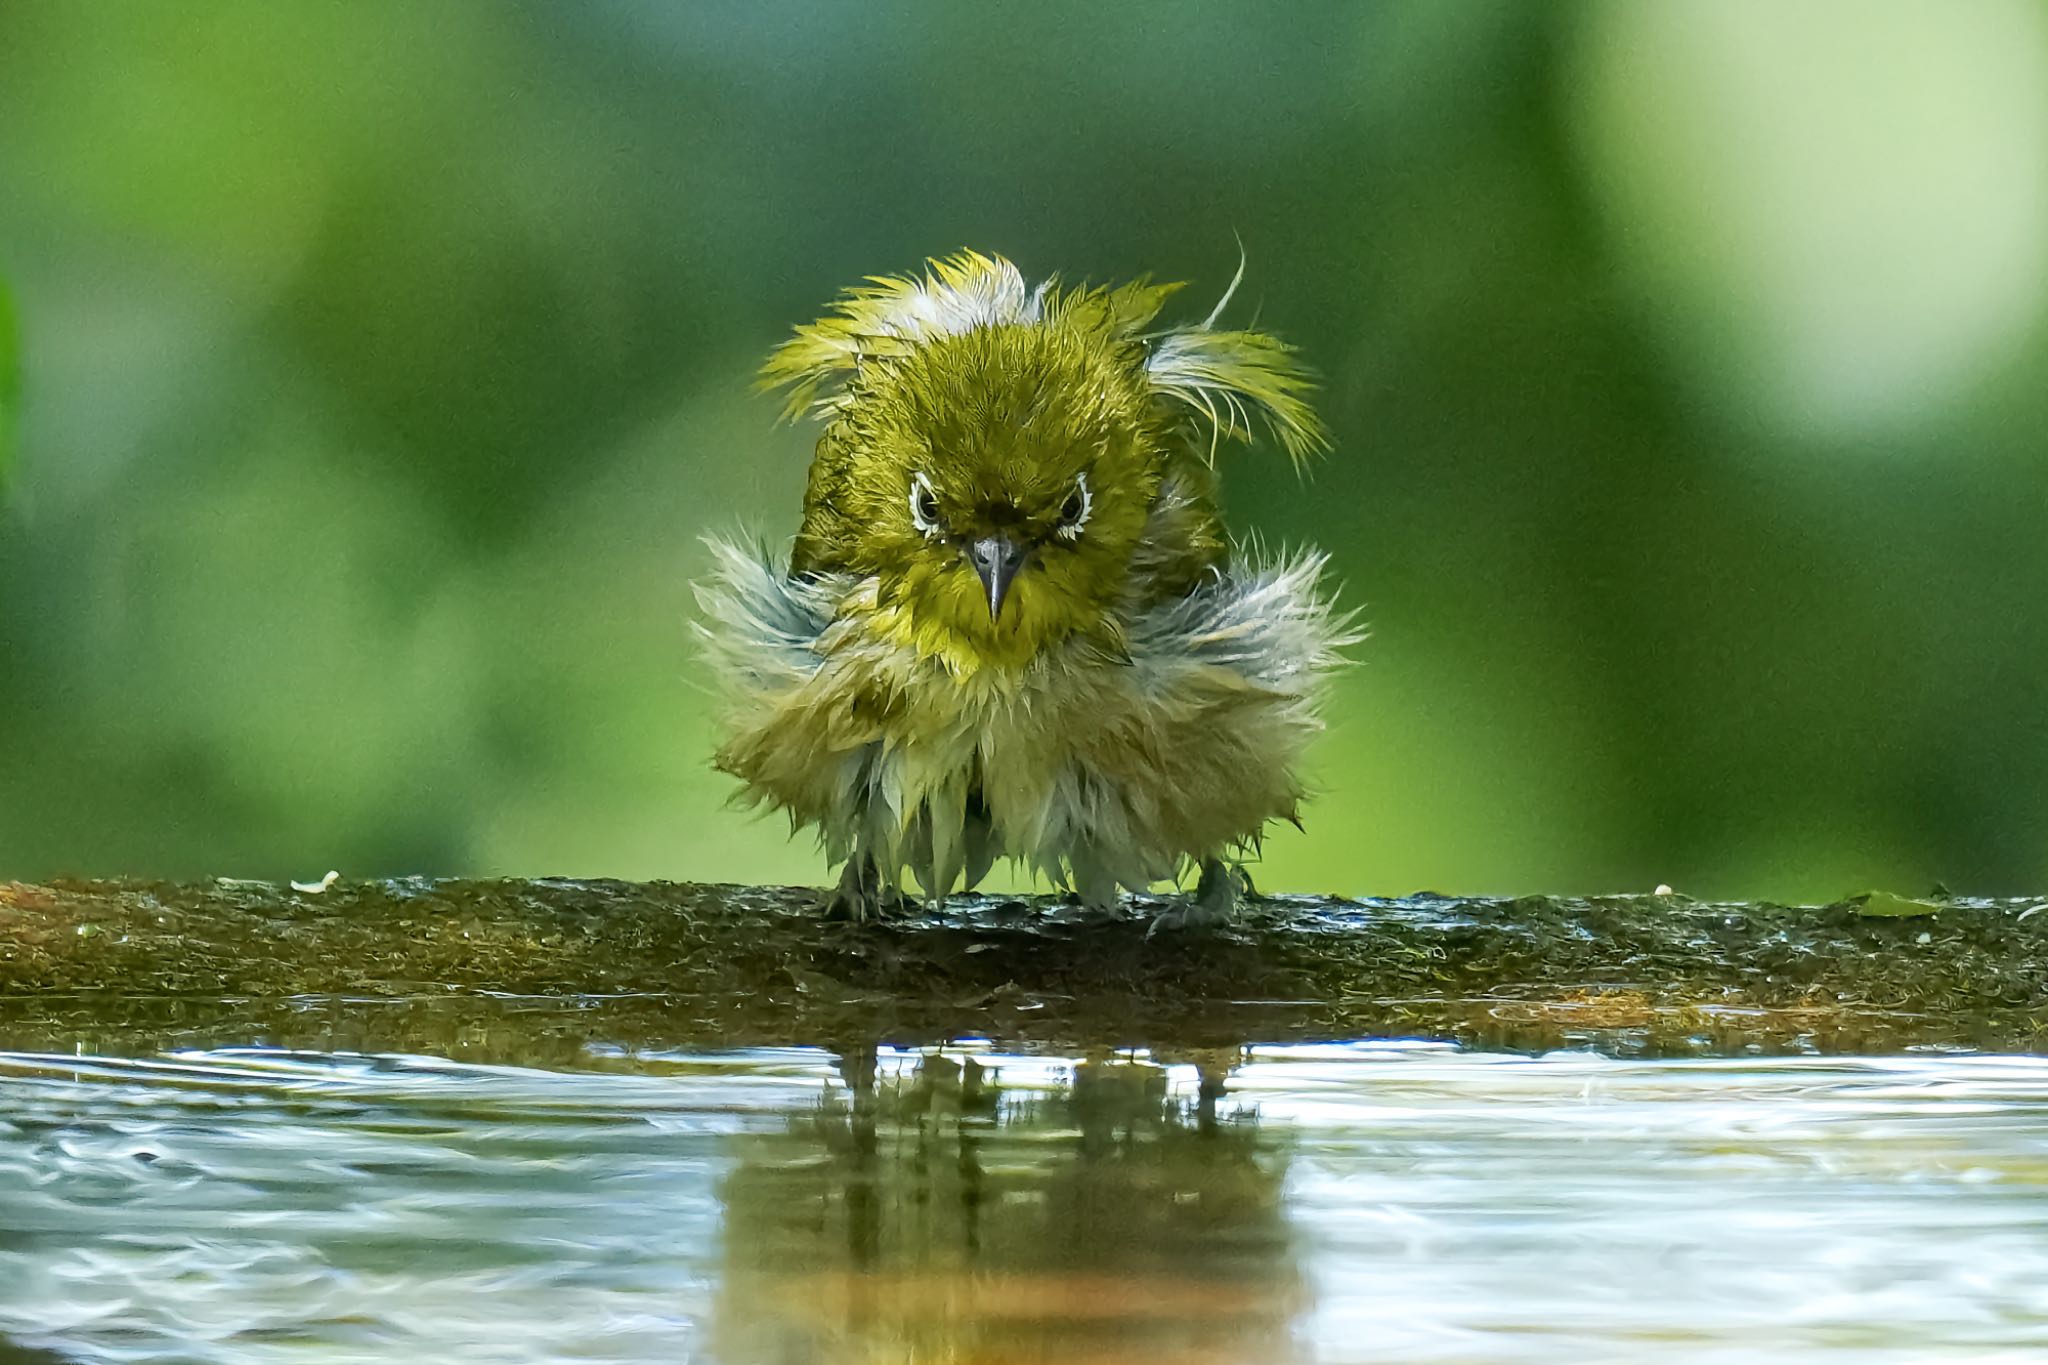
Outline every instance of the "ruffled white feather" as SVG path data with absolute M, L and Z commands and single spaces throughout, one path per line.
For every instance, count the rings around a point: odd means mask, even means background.
M 1052 648 L 1021 670 L 966 680 L 867 629 L 875 582 L 841 575 L 791 579 L 767 553 L 714 540 L 715 569 L 698 587 L 705 654 L 722 687 L 729 739 L 719 763 L 744 780 L 743 800 L 788 810 L 795 825 L 816 827 L 830 858 L 870 857 L 891 886 L 909 872 L 933 896 L 980 876 L 994 857 L 1011 857 L 1095 901 L 1177 876 L 1185 863 L 1251 847 L 1268 821 L 1292 818 L 1303 789 L 1296 765 L 1320 722 L 1322 684 L 1357 635 L 1318 590 L 1325 557 L 1303 552 L 1243 566 L 1186 596 L 1128 614 L 1123 624 L 1127 663 L 1077 641 Z

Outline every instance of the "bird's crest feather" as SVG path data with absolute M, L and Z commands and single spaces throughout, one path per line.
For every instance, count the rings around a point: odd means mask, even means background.
M 784 416 L 792 421 L 808 412 L 829 418 L 849 402 L 848 384 L 865 364 L 900 359 L 931 339 L 995 326 L 1077 326 L 1132 344 L 1152 390 L 1161 401 L 1182 408 L 1207 431 L 1209 458 L 1222 439 L 1252 440 L 1254 414 L 1296 464 L 1328 448 L 1327 432 L 1307 400 L 1317 386 L 1290 346 L 1267 333 L 1250 329 L 1218 330 L 1214 324 L 1239 280 L 1200 324 L 1147 331 L 1180 283 L 1140 279 L 1118 286 L 1061 286 L 1056 276 L 1029 287 L 1017 267 L 1002 257 L 964 251 L 928 262 L 923 273 L 875 277 L 843 294 L 828 315 L 804 326 L 772 352 L 761 373 L 762 388 L 789 390 Z

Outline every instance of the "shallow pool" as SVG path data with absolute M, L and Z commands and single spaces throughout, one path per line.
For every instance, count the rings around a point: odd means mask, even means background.
M 2031 1360 L 2048 1353 L 2048 1060 L 1941 1052 L 1870 1058 L 1617 1059 L 1591 1053 L 1483 1054 L 1413 1040 L 1156 1053 L 1019 1054 L 976 1042 L 923 1050 L 804 1048 L 638 1053 L 597 1045 L 549 1070 L 398 1056 L 224 1048 L 135 1057 L 6 1053 L 0 1063 L 0 1338 L 75 1361 L 406 1361 L 1039 1362 Z

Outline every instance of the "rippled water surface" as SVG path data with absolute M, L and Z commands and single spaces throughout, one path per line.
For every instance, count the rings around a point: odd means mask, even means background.
M 1876 1059 L 1617 1060 L 1579 1052 L 1530 1058 L 1386 1041 L 1165 1055 L 1020 1056 L 972 1045 L 927 1052 L 766 1050 L 626 1056 L 595 1048 L 575 1071 L 472 1066 L 429 1058 L 219 1050 L 142 1058 L 0 1054 L 0 1336 L 63 1361 L 405 1361 L 1042 1362 L 2020 1360 L 2048 1359 L 2048 1062 L 1944 1053 Z

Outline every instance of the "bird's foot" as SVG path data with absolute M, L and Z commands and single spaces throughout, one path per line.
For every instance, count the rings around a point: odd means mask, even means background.
M 1232 921 L 1238 899 L 1255 894 L 1249 875 L 1239 866 L 1226 864 L 1219 859 L 1204 860 L 1195 892 L 1180 905 L 1157 916 L 1147 930 L 1148 939 L 1163 931 L 1208 930 L 1226 926 Z
M 909 899 L 899 891 L 884 885 L 877 869 L 864 859 L 853 859 L 845 865 L 838 884 L 825 900 L 823 910 L 825 919 L 862 924 L 902 911 L 910 905 Z

